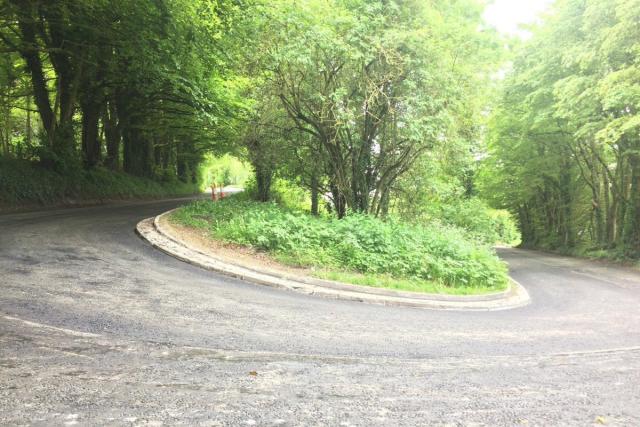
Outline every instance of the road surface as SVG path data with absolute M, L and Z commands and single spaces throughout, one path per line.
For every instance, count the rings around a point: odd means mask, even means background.
M 640 275 L 634 271 L 522 250 L 500 250 L 501 256 L 509 262 L 513 277 L 528 289 L 533 302 L 524 308 L 491 312 L 455 312 L 380 306 L 329 300 L 257 286 L 204 271 L 164 255 L 138 238 L 133 231 L 137 221 L 177 206 L 176 200 L 6 215 L 0 216 L 0 425 L 365 425 L 640 425 Z

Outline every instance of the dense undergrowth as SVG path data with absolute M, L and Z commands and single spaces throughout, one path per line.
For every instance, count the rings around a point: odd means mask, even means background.
M 89 201 L 114 200 L 136 198 L 152 198 L 179 195 L 193 194 L 198 191 L 197 184 L 186 184 L 179 181 L 159 182 L 101 168 L 87 170 L 79 169 L 73 173 L 60 174 L 52 170 L 27 161 L 0 159 L 0 207 L 5 206 L 9 207 L 59 205 Z
M 439 291 L 453 293 L 476 293 L 504 289 L 508 279 L 505 265 L 497 257 L 490 246 L 472 238 L 461 228 L 441 224 L 411 225 L 394 219 L 382 220 L 371 216 L 352 214 L 343 219 L 327 216 L 315 217 L 301 210 L 289 209 L 275 203 L 255 203 L 241 196 L 226 199 L 220 202 L 198 201 L 182 208 L 174 214 L 174 219 L 184 225 L 208 230 L 213 238 L 253 247 L 271 254 L 278 260 L 287 264 L 315 268 L 322 277 L 338 279 L 346 277 L 351 282 L 365 285 L 391 287 L 419 291 Z
M 424 203 L 421 207 L 421 213 L 413 222 L 440 222 L 464 230 L 468 238 L 487 244 L 502 244 L 514 247 L 520 243 L 520 232 L 511 214 L 504 210 L 492 209 L 484 202 L 477 198 L 453 198 L 445 201 Z

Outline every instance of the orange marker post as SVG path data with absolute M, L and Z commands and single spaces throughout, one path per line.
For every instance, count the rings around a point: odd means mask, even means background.
M 211 197 L 214 202 L 217 200 L 216 183 L 214 183 L 210 186 L 212 191 Z

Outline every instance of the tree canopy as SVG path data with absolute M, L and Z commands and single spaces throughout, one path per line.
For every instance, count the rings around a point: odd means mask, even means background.
M 513 69 L 504 85 L 502 100 L 493 113 L 490 138 L 491 154 L 485 169 L 485 193 L 500 205 L 517 212 L 526 245 L 568 249 L 579 244 L 605 249 L 614 247 L 630 256 L 638 256 L 640 249 L 640 27 L 640 4 L 637 0 L 593 1 L 560 0 L 543 24 L 535 30 L 533 38 L 520 49 L 514 61 Z
M 102 165 L 140 176 L 159 177 L 172 172 L 185 180 L 191 179 L 201 153 L 216 138 L 224 137 L 224 127 L 238 101 L 233 95 L 232 74 L 225 51 L 228 43 L 222 36 L 231 25 L 238 8 L 229 3 L 210 1 L 81 1 L 63 0 L 54 2 L 34 0 L 20 1 L 2 1 L 0 12 L 1 25 L 0 36 L 4 51 L 3 74 L 7 76 L 2 87 L 4 97 L 11 99 L 3 137 L 3 153 L 44 162 L 62 170 L 75 167 L 80 161 L 88 168 Z M 37 113 L 37 123 L 31 112 Z

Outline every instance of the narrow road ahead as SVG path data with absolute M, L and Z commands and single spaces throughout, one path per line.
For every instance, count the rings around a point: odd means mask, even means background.
M 489 425 L 589 425 L 597 422 L 612 425 L 640 425 L 640 274 L 630 270 L 521 250 L 501 250 L 501 255 L 510 265 L 513 277 L 528 289 L 533 303 L 520 309 L 491 312 L 454 312 L 379 306 L 343 301 L 334 301 L 262 287 L 215 275 L 176 260 L 153 249 L 134 234 L 135 223 L 174 207 L 178 202 L 170 201 L 5 215 L 0 216 L 0 425 L 31 424 L 44 425 L 364 425 L 484 424 Z

